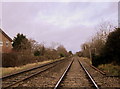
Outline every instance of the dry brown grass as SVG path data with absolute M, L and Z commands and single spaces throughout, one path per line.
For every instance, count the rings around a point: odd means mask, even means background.
M 102 70 L 108 74 L 108 75 L 119 76 L 120 76 L 120 66 L 119 65 L 107 64 L 101 64 L 103 65 L 99 65 L 98 68 Z
M 52 61 L 53 60 L 49 60 L 47 61 L 39 62 L 35 63 L 27 64 L 23 66 L 17 67 L 12 67 L 2 68 L 4 67 L 0 68 L 0 69 L 2 72 L 1 71 L 2 75 L 2 76 L 12 73 L 20 71 L 33 67 L 38 66 L 38 65 L 48 63 Z
M 85 57 L 80 57 L 81 59 L 90 64 L 92 64 L 91 60 L 89 58 Z

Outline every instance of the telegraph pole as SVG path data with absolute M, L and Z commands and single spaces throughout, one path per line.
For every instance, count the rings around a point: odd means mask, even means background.
M 89 46 L 89 52 L 90 60 L 92 60 L 92 57 L 90 45 Z

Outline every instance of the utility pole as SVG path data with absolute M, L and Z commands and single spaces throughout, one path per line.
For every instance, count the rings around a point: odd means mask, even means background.
M 92 57 L 90 45 L 89 44 L 87 48 L 87 45 L 85 45 L 84 49 L 87 49 L 88 48 L 90 60 L 92 60 Z
M 89 47 L 89 52 L 90 60 L 92 60 L 92 57 L 90 45 L 88 45 Z

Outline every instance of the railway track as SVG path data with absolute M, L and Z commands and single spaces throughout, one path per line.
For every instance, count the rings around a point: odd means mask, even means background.
M 87 70 L 79 60 L 78 61 L 79 63 L 87 75 L 93 85 L 95 89 L 100 89 L 95 81 Z
M 50 69 L 51 68 L 55 67 L 58 63 L 61 63 L 65 60 L 59 60 L 57 61 L 56 61 L 49 63 L 38 66 L 27 70 L 23 71 L 17 73 L 2 77 L 1 80 L 2 78 L 2 89 L 5 89 L 15 85 L 16 84 L 23 81 L 31 78 L 45 71 Z
M 64 89 L 68 88 L 69 89 L 70 88 L 71 89 L 71 87 L 74 83 L 78 82 L 77 84 L 79 84 L 77 85 L 76 85 L 72 88 L 77 88 L 78 89 L 82 86 L 80 85 L 81 86 L 77 86 L 81 83 L 83 82 L 80 82 L 84 80 L 82 80 L 79 82 L 77 81 L 77 77 L 78 79 L 79 80 L 80 80 L 79 77 L 78 78 L 77 76 L 75 82 L 74 80 L 72 81 L 69 79 L 70 75 L 71 67 L 75 65 L 76 64 L 72 64 L 76 62 L 78 65 L 79 63 L 79 65 L 82 69 L 83 70 L 85 75 L 86 75 L 86 78 L 89 82 L 90 83 L 86 85 L 82 85 L 84 86 L 83 88 L 87 89 L 88 87 L 88 85 L 90 89 L 100 89 L 90 74 L 79 60 L 73 59 L 66 69 L 62 75 L 59 79 L 54 87 L 54 89 Z M 64 84 L 69 84 L 69 87 L 65 87 Z M 73 76 L 70 77 L 74 77 L 75 80 L 74 74 Z M 78 72 L 76 72 L 75 75 L 78 75 L 76 73 Z M 79 70 L 78 68 L 77 70 Z M 73 72 L 72 73 L 73 75 Z M 69 81 L 66 81 L 67 80 Z M 70 82 L 72 83 L 69 83 Z M 87 85 L 87 88 L 86 87 Z
M 99 76 L 101 75 L 98 71 L 97 73 L 99 73 L 95 76 L 94 77 L 94 73 L 96 73 L 93 69 L 82 60 L 77 57 L 73 57 L 69 60 L 61 60 L 48 64 L 44 65 L 41 67 L 33 69 L 31 73 L 31 71 L 23 73 L 21 73 L 8 77 L 9 78 L 5 77 L 3 79 L 3 88 L 16 88 L 18 87 L 19 89 L 30 88 L 37 88 L 48 89 L 46 88 L 53 89 L 103 89 L 101 88 L 106 89 L 108 88 L 103 88 L 107 86 L 103 85 L 106 84 L 106 82 L 102 81 L 98 81 L 101 79 L 104 80 L 102 79 L 104 78 Z M 96 77 L 100 77 L 100 78 L 96 78 Z M 107 77 L 106 79 L 105 77 L 105 81 L 106 81 Z M 105 84 L 102 84 L 100 83 L 104 83 Z M 91 69 L 92 71 L 92 72 L 90 71 Z M 110 86 L 108 85 L 107 85 L 108 87 Z M 23 81 L 26 80 L 28 81 Z

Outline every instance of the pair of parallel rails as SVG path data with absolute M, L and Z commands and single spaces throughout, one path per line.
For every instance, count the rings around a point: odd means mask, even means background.
M 62 81 L 64 81 L 64 79 L 70 69 L 71 66 L 74 60 L 73 59 L 66 69 L 56 84 L 54 88 L 54 89 L 58 89 L 59 88 Z M 94 89 L 100 89 L 97 84 L 93 78 L 87 70 L 79 60 L 78 61 L 79 63 L 82 68 L 85 72 L 88 77 L 88 78 L 92 84 Z
M 23 71 L 13 74 L 6 76 L 5 76 L 1 78 L 3 83 L 2 82 L 3 88 L 1 89 L 6 89 L 10 87 L 15 85 L 16 84 L 31 78 L 41 73 L 50 69 L 54 67 L 60 63 L 61 63 L 66 60 L 59 60 L 57 61 L 56 61 L 49 63 L 38 66 L 27 70 Z M 65 70 L 64 72 L 57 82 L 54 87 L 54 89 L 58 89 L 59 88 L 62 81 L 64 81 L 64 79 L 66 75 L 69 71 L 72 64 L 74 60 L 72 60 Z M 84 70 L 90 81 L 93 85 L 94 88 L 96 89 L 100 89 L 95 81 L 87 70 L 79 60 L 78 61 L 79 63 L 83 70 Z M 42 70 L 40 69 L 43 68 Z M 12 80 L 14 81 L 11 81 Z
M 40 65 L 29 69 L 25 70 L 12 74 L 5 76 L 4 76 L 1 78 L 0 79 L 2 82 L 2 89 L 7 89 L 12 86 L 14 86 L 14 85 L 26 80 L 27 80 L 37 75 L 50 69 L 56 66 L 56 65 L 65 61 L 66 60 L 62 59 L 60 60 L 59 60 L 52 62 Z

